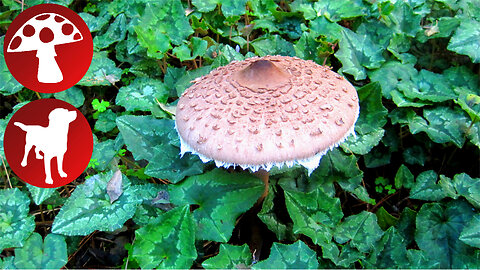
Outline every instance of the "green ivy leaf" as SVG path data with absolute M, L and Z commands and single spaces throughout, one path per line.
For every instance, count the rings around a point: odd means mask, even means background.
M 468 175 L 464 173 L 456 174 L 453 179 L 453 183 L 452 184 L 455 189 L 455 191 L 459 196 L 463 196 L 469 202 L 478 209 L 480 209 L 480 178 L 473 178 Z
M 205 53 L 207 49 L 208 43 L 207 41 L 197 37 L 192 37 L 192 38 L 189 43 L 189 45 L 184 43 L 180 46 L 176 47 L 173 49 L 173 53 L 182 61 L 192 60 L 198 57 L 199 56 L 203 56 Z
M 317 16 L 323 16 L 329 20 L 333 22 L 337 22 L 343 19 L 349 19 L 357 17 L 364 16 L 365 12 L 364 8 L 361 1 L 349 0 L 341 0 L 339 1 L 323 1 L 315 2 L 313 6 Z
M 306 193 L 285 189 L 285 201 L 289 215 L 293 222 L 293 232 L 297 234 L 303 234 L 311 238 L 314 244 L 321 245 L 321 246 L 331 242 L 334 230 L 342 218 L 343 214 L 340 204 L 340 200 L 337 198 L 332 198 L 320 190 L 316 190 Z
M 367 74 L 365 68 L 372 69 L 379 68 L 385 60 L 381 54 L 382 48 L 374 44 L 367 35 L 359 35 L 349 29 L 344 28 L 342 32 L 342 37 L 339 44 L 340 49 L 335 54 L 335 55 L 343 65 L 341 69 L 342 72 L 350 74 L 354 76 L 355 80 L 361 80 L 365 79 Z
M 122 175 L 123 180 L 123 194 L 116 200 L 112 204 L 106 191 L 108 181 L 113 177 L 113 172 L 111 172 L 95 175 L 89 178 L 82 184 L 77 187 L 61 209 L 55 218 L 52 227 L 52 232 L 65 235 L 87 235 L 96 230 L 100 230 L 110 232 L 122 227 L 125 222 L 134 215 L 136 207 L 142 201 L 134 188 L 130 186 L 129 180 L 126 176 Z
M 181 45 L 193 32 L 188 20 L 185 15 L 185 11 L 180 0 L 161 0 L 163 1 L 147 2 L 143 16 L 139 20 L 137 25 L 134 28 L 138 36 L 138 41 L 141 46 L 147 48 L 148 56 L 159 59 L 162 59 L 167 51 L 172 48 L 171 43 L 175 45 Z
M 124 107 L 128 111 L 152 111 L 153 109 L 158 107 L 157 100 L 161 103 L 166 103 L 169 94 L 165 86 L 162 81 L 155 79 L 144 77 L 137 77 L 134 81 L 127 86 L 120 87 L 118 94 L 117 94 L 115 103 Z
M 101 131 L 105 133 L 110 131 L 114 129 L 116 126 L 116 120 L 115 122 L 117 115 L 111 109 L 107 109 L 107 110 L 99 114 L 97 121 L 95 123 L 94 129 L 97 130 Z
M 347 217 L 344 221 L 337 226 L 334 236 L 335 240 L 341 244 L 345 244 L 348 240 L 350 244 L 361 252 L 367 253 L 372 251 L 375 247 L 375 243 L 382 237 L 383 233 L 377 222 L 377 218 L 375 214 L 368 212 L 364 211 L 359 214 Z
M 94 147 L 91 159 L 93 160 L 95 159 L 99 164 L 94 169 L 101 171 L 105 170 L 108 167 L 110 163 L 117 153 L 119 149 L 115 146 L 115 141 L 110 139 L 105 141 L 101 142 L 94 140 Z
M 376 252 L 372 253 L 369 259 L 368 258 L 366 268 L 384 268 L 382 269 L 390 268 L 394 265 L 401 268 L 408 268 L 408 262 L 406 259 L 407 255 L 406 242 L 403 238 L 397 231 L 394 227 L 390 227 L 384 234 L 381 239 L 378 243 L 376 248 Z
M 10 257 L 0 258 L 0 268 L 3 269 L 16 269 L 16 268 L 14 264 L 14 256 L 8 256 Z
M 275 185 L 270 185 L 269 192 L 265 198 L 262 204 L 262 209 L 257 215 L 261 220 L 268 228 L 270 230 L 276 234 L 277 240 L 294 239 L 291 224 L 286 225 L 282 223 L 278 216 L 277 216 L 276 212 L 274 208 L 275 207 L 274 198 L 278 196 L 277 189 Z
M 100 52 L 94 52 L 91 64 L 88 70 L 84 76 L 76 85 L 89 86 L 101 86 L 99 85 L 107 86 L 111 85 L 111 84 L 120 80 L 122 69 L 116 67 L 116 65 L 114 61 L 108 58 L 108 51 L 102 51 Z
M 408 3 L 404 1 L 399 1 L 394 4 L 394 8 L 391 13 L 387 16 L 383 17 L 384 21 L 388 27 L 397 33 L 402 33 L 410 37 L 415 37 L 416 34 L 422 29 L 420 25 L 423 16 L 415 12 L 412 6 Z
M 293 44 L 287 41 L 278 35 L 272 35 L 274 36 L 263 37 L 255 39 L 254 41 L 250 43 L 255 50 L 256 55 L 260 56 L 275 55 L 291 56 L 295 56 L 295 50 Z
M 333 23 L 329 21 L 324 17 L 322 16 L 310 21 L 310 31 L 316 35 L 316 36 L 321 35 L 325 37 L 328 41 L 332 42 L 332 43 L 341 39 L 342 37 L 343 27 L 336 23 Z M 297 2 L 296 0 L 294 3 Z
M 106 48 L 112 44 L 119 41 L 124 40 L 127 32 L 127 25 L 126 18 L 125 14 L 121 13 L 115 18 L 114 22 L 110 24 L 107 30 L 104 34 L 95 36 L 94 40 L 93 38 L 94 47 L 98 50 Z
M 137 261 L 141 268 L 148 269 L 158 268 L 167 269 L 167 268 L 184 269 L 190 268 L 197 255 L 195 247 L 195 225 L 188 205 L 176 208 L 163 214 L 146 226 L 139 229 L 135 232 L 135 239 L 131 254 L 132 258 Z
M 413 77 L 411 81 L 403 81 L 398 84 L 398 89 L 405 94 L 406 97 L 413 99 L 417 99 L 436 102 L 440 102 L 449 100 L 453 99 L 457 96 L 446 78 L 440 74 L 438 74 L 422 69 L 417 75 Z
M 218 255 L 217 255 L 202 262 L 202 266 L 206 269 L 245 269 L 249 267 L 252 263 L 252 255 L 247 244 L 241 246 L 237 246 L 226 244 L 221 244 L 220 246 Z
M 464 132 L 468 130 L 468 126 L 470 121 L 464 113 L 459 109 L 442 106 L 438 106 L 430 109 L 425 109 L 423 112 L 425 119 L 413 114 L 408 117 L 408 122 L 411 133 L 415 134 L 423 131 L 427 133 L 431 140 L 437 143 L 445 143 L 450 142 L 454 143 L 457 147 L 461 148 L 465 141 L 465 134 Z
M 378 221 L 378 225 L 385 231 L 396 224 L 398 222 L 398 218 L 396 218 L 392 215 L 382 206 L 377 210 L 375 214 L 377 217 Z
M 25 242 L 24 246 L 15 250 L 15 257 L 14 262 L 16 267 L 20 269 L 60 269 L 66 264 L 68 259 L 67 250 L 67 245 L 63 236 L 54 234 L 48 234 L 43 241 L 41 235 L 37 233 L 33 233 Z
M 264 189 L 262 182 L 256 177 L 246 173 L 228 173 L 220 169 L 213 169 L 215 170 L 196 176 L 191 176 L 187 178 L 179 184 L 169 186 L 169 190 L 172 202 L 177 205 L 190 204 L 197 205 L 200 207 L 194 211 L 193 215 L 197 223 L 197 240 L 210 240 L 220 242 L 226 242 L 230 239 L 237 217 L 250 208 L 260 196 Z
M 177 133 L 174 128 L 174 121 L 167 119 L 157 119 L 151 116 L 145 116 L 125 115 L 116 118 L 117 125 L 128 149 L 133 155 L 136 160 L 145 159 L 149 161 L 154 159 L 155 153 L 152 149 L 159 145 L 165 144 L 178 145 L 179 141 Z
M 395 185 L 396 189 L 403 188 L 411 189 L 414 184 L 414 176 L 408 168 L 408 167 L 403 164 L 399 167 L 399 168 L 395 176 Z
M 288 245 L 275 242 L 272 246 L 269 258 L 265 260 L 259 262 L 252 267 L 252 269 L 264 269 L 268 268 L 279 269 L 315 269 L 319 267 L 315 252 L 309 248 L 306 244 L 301 241 L 294 242 L 296 243 Z
M 31 185 L 27 183 L 26 185 L 31 195 L 33 200 L 36 205 L 40 205 L 41 204 L 47 199 L 55 192 L 56 188 L 41 188 Z
M 362 185 L 363 172 L 358 167 L 356 159 L 354 155 L 347 155 L 338 149 L 334 149 L 328 152 L 321 160 L 319 166 L 312 174 L 309 178 L 323 186 L 328 186 L 322 188 L 324 192 L 329 193 L 325 190 L 333 190 L 333 183 L 337 182 L 341 188 L 352 193 L 358 197 L 361 200 L 368 202 L 370 199 L 366 190 Z
M 383 97 L 390 99 L 392 91 L 397 89 L 398 83 L 405 81 L 409 81 L 417 74 L 417 70 L 415 69 L 413 64 L 403 64 L 397 61 L 388 61 L 379 68 L 375 70 L 368 72 L 369 78 L 373 81 L 380 83 L 382 91 Z
M 25 240 L 33 231 L 35 227 L 34 216 L 28 216 L 30 200 L 27 195 L 16 188 L 12 189 L 4 189 L 0 190 L 0 250 L 12 247 L 22 247 Z
M 203 13 L 206 13 L 214 10 L 217 6 L 218 3 L 219 5 L 219 0 L 192 0 L 192 4 L 197 8 L 197 10 Z
M 365 257 L 365 255 L 349 244 L 341 246 L 341 250 L 335 243 L 331 243 L 325 246 L 322 246 L 323 257 L 329 259 L 336 265 L 343 268 L 352 268 L 352 263 L 356 262 Z
M 136 185 L 135 187 L 138 193 L 142 194 L 143 201 L 137 208 L 135 214 L 132 219 L 139 226 L 143 227 L 153 222 L 157 218 L 175 207 L 170 203 L 170 197 L 166 189 L 165 185 L 146 183 L 148 184 Z
M 109 21 L 111 17 L 111 15 L 107 13 L 102 16 L 95 16 L 89 13 L 83 12 L 77 14 L 83 19 L 83 20 L 87 25 L 91 33 L 97 32 L 101 30 Z
M 417 176 L 416 180 L 410 192 L 410 198 L 414 199 L 418 199 L 430 201 L 438 201 L 446 197 L 446 195 L 440 185 L 437 184 L 438 176 L 436 172 L 432 170 L 428 170 L 430 171 L 425 171 L 421 173 Z
M 439 263 L 438 268 L 467 268 L 474 263 L 474 248 L 467 245 L 458 239 L 461 233 L 475 214 L 472 208 L 467 202 L 456 200 L 446 204 L 434 203 L 424 204 L 421 208 L 417 215 L 415 239 L 420 249 L 424 251 L 427 257 L 430 261 Z
M 386 131 L 382 128 L 387 122 L 386 117 L 388 113 L 387 109 L 382 104 L 382 95 L 380 85 L 379 83 L 370 83 L 357 90 L 360 101 L 360 114 L 355 126 L 355 130 L 358 136 L 356 138 L 351 136 L 347 138 L 346 142 L 342 144 L 342 148 L 349 149 L 355 153 L 360 154 L 366 154 L 375 146 L 379 143 L 385 132 Z
M 202 174 L 204 167 L 204 163 L 197 157 L 199 156 L 187 153 L 180 157 L 178 147 L 170 145 L 157 145 L 151 151 L 155 154 L 146 168 L 145 173 L 146 174 L 153 177 L 167 179 L 173 183 L 177 183 L 187 176 Z
M 480 22 L 472 19 L 466 19 L 461 20 L 460 26 L 459 26 L 450 40 L 447 49 L 457 53 L 469 56 L 473 63 L 480 63 Z
M 463 230 L 460 235 L 459 240 L 460 240 L 469 245 L 478 248 L 480 248 L 480 215 L 476 214 L 468 223 Z
M 180 181 L 186 176 L 194 175 L 202 173 L 204 165 L 196 155 L 186 154 L 180 158 L 179 141 L 178 135 L 174 127 L 174 121 L 167 119 L 157 119 L 150 116 L 143 116 L 125 115 L 117 118 L 117 125 L 128 149 L 131 151 L 136 160 L 146 159 L 149 163 L 145 171 L 147 175 L 160 178 L 166 178 L 175 183 Z
M 0 53 L 0 86 L 1 84 L 0 90 L 0 94 L 5 95 L 11 95 L 16 93 L 23 89 L 23 86 L 19 83 L 17 81 L 12 75 L 9 70 L 6 64 L 3 52 L 3 48 Z M 0 38 L 0 43 L 2 49 L 4 46 L 4 36 L 3 36 L 1 37 Z
M 455 100 L 455 103 L 459 104 L 462 109 L 466 112 L 467 112 L 471 119 L 471 120 L 476 122 L 480 121 L 480 97 L 479 95 L 471 94 L 461 93 L 458 98 L 458 99 Z
M 247 0 L 222 0 L 221 3 L 221 10 L 225 17 L 240 16 L 246 13 L 246 6 Z
M 59 99 L 69 103 L 77 108 L 78 108 L 83 105 L 84 101 L 85 101 L 85 97 L 81 89 L 78 88 L 74 86 L 64 91 L 58 92 L 54 94 L 55 99 Z

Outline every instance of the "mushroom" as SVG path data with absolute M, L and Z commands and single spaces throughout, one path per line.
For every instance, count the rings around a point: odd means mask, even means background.
M 40 83 L 57 83 L 63 81 L 63 75 L 55 59 L 56 54 L 55 47 L 57 45 L 66 44 L 81 41 L 83 37 L 79 30 L 75 26 L 75 25 L 63 16 L 53 13 L 42 13 L 30 19 L 18 29 L 12 38 L 7 48 L 7 52 L 18 52 L 37 51 L 36 56 L 39 60 L 37 78 Z
M 350 134 L 354 134 L 354 125 L 359 114 L 358 96 L 355 88 L 346 80 L 328 67 L 294 57 L 277 56 L 252 57 L 243 61 L 234 62 L 214 70 L 207 75 L 194 80 L 194 84 L 183 93 L 178 102 L 176 114 L 176 126 L 181 142 L 181 156 L 186 152 L 197 154 L 203 162 L 214 160 L 217 167 L 239 166 L 257 173 L 266 185 L 264 197 L 268 191 L 268 171 L 273 167 L 292 166 L 298 163 L 308 169 L 309 174 L 317 167 L 322 156 L 330 149 L 337 146 L 347 138 Z

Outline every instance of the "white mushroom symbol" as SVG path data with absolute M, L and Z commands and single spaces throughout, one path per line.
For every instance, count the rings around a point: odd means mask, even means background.
M 63 81 L 63 75 L 55 59 L 56 54 L 55 47 L 57 45 L 71 43 L 81 41 L 83 37 L 79 30 L 69 20 L 62 16 L 54 13 L 42 13 L 30 19 L 18 29 L 8 45 L 7 52 L 18 52 L 37 51 L 36 56 L 39 60 L 37 78 L 40 83 L 57 83 Z

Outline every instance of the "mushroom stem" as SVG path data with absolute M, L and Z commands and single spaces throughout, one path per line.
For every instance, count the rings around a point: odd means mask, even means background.
M 262 180 L 265 185 L 264 193 L 262 195 L 257 201 L 257 203 L 258 203 L 262 202 L 264 198 L 268 195 L 269 189 L 269 172 L 265 170 L 261 169 L 254 173 L 255 175 L 256 176 Z
M 57 83 L 63 80 L 63 75 L 55 59 L 56 53 L 54 47 L 50 46 L 51 47 L 46 47 L 38 50 L 36 55 L 39 61 L 38 68 L 37 78 L 39 82 L 44 83 Z

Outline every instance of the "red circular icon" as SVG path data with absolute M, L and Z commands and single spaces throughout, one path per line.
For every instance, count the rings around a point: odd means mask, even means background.
M 54 4 L 40 4 L 27 9 L 18 15 L 9 26 L 4 41 L 4 55 L 7 66 L 16 80 L 24 86 L 35 91 L 45 93 L 54 93 L 68 89 L 80 81 L 87 71 L 92 60 L 93 52 L 93 44 L 90 32 L 84 21 L 73 11 L 65 7 Z
M 41 99 L 26 104 L 15 113 L 7 125 L 4 136 L 4 151 L 8 164 L 19 178 L 32 185 L 44 188 L 53 188 L 65 185 L 77 178 L 87 167 L 93 151 L 93 136 L 89 124 L 81 112 L 71 105 L 63 101 L 54 99 Z

